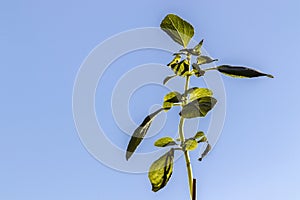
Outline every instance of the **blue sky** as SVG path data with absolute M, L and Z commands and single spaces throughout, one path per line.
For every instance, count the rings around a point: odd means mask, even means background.
M 59 199 L 87 200 L 109 199 L 188 199 L 186 174 L 183 159 L 177 161 L 172 178 L 166 188 L 157 193 L 152 193 L 146 174 L 129 174 L 113 170 L 97 161 L 86 151 L 79 138 L 74 124 L 72 112 L 72 99 L 73 85 L 80 65 L 94 47 L 112 35 L 134 28 L 158 26 L 163 17 L 169 13 L 176 13 L 193 24 L 196 30 L 195 40 L 205 39 L 205 48 L 211 56 L 218 58 L 223 63 L 250 66 L 274 75 L 275 79 L 264 79 L 242 80 L 223 77 L 227 99 L 227 109 L 225 125 L 220 140 L 209 156 L 202 163 L 196 162 L 197 154 L 192 154 L 194 173 L 198 181 L 198 198 L 208 200 L 219 199 L 226 200 L 299 199 L 300 172 L 299 145 L 299 119 L 298 114 L 300 110 L 299 79 L 300 69 L 297 62 L 299 56 L 300 34 L 300 2 L 296 0 L 278 1 L 240 1 L 236 0 L 220 1 L 174 1 L 170 3 L 163 1 L 89 1 L 28 1 L 1 1 L 0 6 L 0 41 L 1 68 L 0 81 L 1 95 L 0 184 L 0 199 L 12 200 Z M 151 104 L 159 103 L 164 91 L 159 87 L 157 93 L 145 103 L 146 110 L 130 108 L 133 119 L 138 123 Z M 140 64 L 151 61 L 150 56 L 141 58 L 138 62 L 128 61 L 128 70 L 132 64 Z M 168 54 L 161 54 L 153 62 L 169 62 Z M 136 101 L 143 100 L 137 96 L 143 91 L 136 91 Z M 102 98 L 97 92 L 96 100 Z M 173 123 L 177 123 L 176 118 L 171 118 Z M 99 119 L 105 113 L 99 113 Z M 112 131 L 118 131 L 114 126 Z M 119 141 L 120 146 L 124 145 Z

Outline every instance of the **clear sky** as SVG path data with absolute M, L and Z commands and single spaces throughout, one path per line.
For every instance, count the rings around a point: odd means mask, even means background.
M 192 154 L 194 174 L 198 182 L 198 199 L 203 200 L 264 200 L 299 199 L 300 172 L 300 145 L 300 126 L 298 114 L 300 110 L 299 80 L 300 68 L 298 63 L 300 39 L 300 0 L 273 1 L 269 0 L 261 1 L 257 0 L 245 1 L 236 0 L 218 1 L 136 1 L 93 1 L 61 1 L 13 0 L 0 2 L 0 52 L 1 58 L 0 89 L 1 93 L 0 116 L 1 125 L 0 154 L 0 199 L 11 200 L 61 200 L 70 199 L 75 200 L 160 199 L 188 199 L 187 180 L 183 158 L 177 161 L 173 175 L 167 187 L 157 193 L 153 193 L 146 174 L 133 174 L 116 171 L 102 164 L 91 156 L 83 146 L 77 133 L 73 119 L 72 108 L 72 95 L 75 78 L 81 64 L 94 47 L 106 39 L 121 32 L 135 28 L 148 27 L 157 27 L 164 16 L 169 13 L 175 13 L 192 23 L 196 29 L 195 40 L 205 39 L 205 49 L 222 63 L 250 66 L 274 75 L 275 79 L 264 78 L 249 80 L 242 80 L 223 77 L 227 98 L 225 123 L 222 134 L 215 148 L 203 162 L 196 161 L 198 154 Z M 149 53 L 147 57 L 140 57 L 143 53 L 138 51 L 136 56 L 130 55 L 124 62 L 129 70 L 140 64 L 152 62 L 167 63 L 170 59 L 168 54 Z M 137 103 L 138 109 L 130 105 L 129 110 L 135 122 L 139 123 L 151 105 L 159 103 L 165 90 L 157 86 L 157 93 L 153 93 L 145 103 L 144 107 Z M 129 139 L 118 129 L 107 121 L 104 128 L 115 133 L 114 137 L 109 136 L 119 147 L 124 147 Z M 111 72 L 106 76 L 107 92 L 116 79 Z M 137 90 L 131 103 L 142 101 L 138 96 L 153 88 Z M 99 120 L 111 113 L 98 113 Z M 99 91 L 96 95 L 96 100 L 102 100 Z M 177 118 L 168 118 L 173 123 L 177 123 Z M 123 75 L 119 70 L 116 76 Z M 129 62 L 129 58 L 138 60 Z M 118 142 L 116 135 L 122 138 Z M 97 110 L 102 105 L 96 104 Z

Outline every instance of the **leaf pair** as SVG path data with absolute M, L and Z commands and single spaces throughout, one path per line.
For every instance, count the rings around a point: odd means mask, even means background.
M 166 95 L 165 94 L 163 105 L 164 110 L 167 111 L 173 107 L 174 103 L 178 103 L 182 101 L 182 95 L 179 93 L 174 91 L 172 92 L 171 92 Z
M 177 143 L 172 139 L 174 138 L 168 137 L 164 137 L 159 139 L 154 143 L 155 146 L 160 147 L 165 147 L 173 145 L 177 145 Z
M 183 150 L 187 151 L 191 151 L 196 149 L 198 147 L 198 143 L 205 142 L 207 142 L 207 139 L 204 133 L 205 132 L 200 131 L 196 133 L 195 136 L 185 140 L 185 142 L 183 144 Z
M 179 115 L 185 118 L 190 118 L 203 117 L 214 107 L 217 102 L 217 100 L 211 96 L 213 95 L 212 91 L 206 88 L 199 88 L 195 87 L 190 89 L 186 92 L 186 95 L 190 95 L 190 100 L 191 102 L 183 106 L 183 107 Z

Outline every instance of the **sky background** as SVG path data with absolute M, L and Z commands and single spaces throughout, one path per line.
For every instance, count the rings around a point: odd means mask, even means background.
M 251 80 L 241 80 L 224 77 L 224 84 L 226 88 L 227 106 L 226 120 L 221 138 L 209 156 L 201 163 L 196 161 L 196 154 L 192 154 L 194 174 L 198 182 L 198 200 L 230 200 L 299 199 L 300 172 L 299 144 L 300 136 L 299 132 L 300 126 L 298 114 L 300 110 L 299 80 L 300 68 L 298 63 L 300 39 L 300 0 L 273 1 L 269 0 L 261 1 L 257 0 L 245 1 L 234 0 L 220 1 L 175 1 L 170 2 L 154 0 L 150 1 L 91 1 L 38 1 L 34 0 L 20 1 L 0 1 L 0 52 L 1 58 L 0 89 L 1 93 L 0 116 L 1 125 L 0 130 L 0 199 L 13 200 L 57 200 L 70 199 L 75 200 L 160 199 L 188 199 L 187 179 L 183 159 L 177 161 L 173 175 L 167 187 L 157 193 L 153 193 L 146 174 L 131 174 L 115 171 L 97 161 L 86 151 L 79 138 L 74 124 L 72 112 L 72 99 L 73 85 L 80 65 L 94 47 L 112 35 L 134 28 L 157 26 L 166 14 L 174 13 L 189 21 L 196 29 L 195 40 L 205 39 L 205 49 L 213 56 L 225 63 L 250 66 L 274 75 L 275 79 L 262 78 Z M 139 123 L 150 105 L 161 102 L 162 90 L 145 103 L 146 110 L 130 108 L 134 120 Z M 170 59 L 166 53 L 161 56 L 153 58 L 153 62 L 167 63 Z M 137 63 L 126 63 L 129 67 L 151 61 L 152 57 L 141 57 Z M 127 146 L 119 141 L 120 146 Z M 176 119 L 170 118 L 177 123 Z M 96 99 L 100 98 L 98 93 Z

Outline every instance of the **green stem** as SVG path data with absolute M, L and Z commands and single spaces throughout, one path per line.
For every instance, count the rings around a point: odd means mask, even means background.
M 192 200 L 193 188 L 193 177 L 192 168 L 190 160 L 189 153 L 188 151 L 184 150 L 184 154 L 187 170 L 188 178 L 190 193 L 190 197 Z M 184 120 L 186 120 L 182 117 L 180 117 L 179 128 L 179 134 L 181 142 L 181 144 L 183 144 L 185 140 L 184 131 L 183 129 L 184 125 Z M 184 91 L 185 92 L 187 91 L 189 86 L 190 76 L 187 76 L 186 79 Z M 188 100 L 186 96 L 185 96 L 183 101 L 182 106 L 186 105 L 188 102 Z

